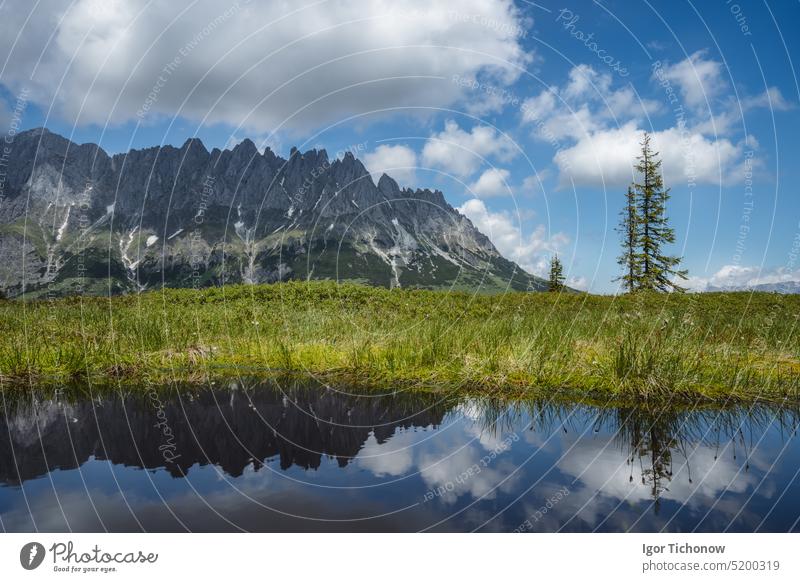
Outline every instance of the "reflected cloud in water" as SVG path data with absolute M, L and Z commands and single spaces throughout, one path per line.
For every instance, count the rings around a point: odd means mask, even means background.
M 6 400 L 0 431 L 9 437 L 0 442 L 0 517 L 6 531 L 229 531 L 416 531 L 421 530 L 484 531 L 654 531 L 789 530 L 800 515 L 795 474 L 800 454 L 794 434 L 798 418 L 793 410 L 767 407 L 692 410 L 595 407 L 581 404 L 460 398 L 421 393 L 345 393 L 326 387 L 255 381 L 217 389 L 177 387 L 159 392 L 162 425 L 152 399 L 138 393 L 109 393 L 89 399 L 83 390 L 68 391 L 39 402 Z M 170 426 L 170 455 L 165 455 L 164 425 Z

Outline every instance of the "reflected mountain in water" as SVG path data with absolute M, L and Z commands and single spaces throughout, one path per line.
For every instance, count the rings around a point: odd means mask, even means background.
M 242 381 L 224 387 L 201 389 L 185 386 L 121 394 L 104 392 L 89 399 L 85 386 L 34 402 L 5 395 L 5 413 L 0 420 L 0 484 L 0 522 L 7 531 L 420 531 L 519 531 L 523 523 L 525 531 L 789 531 L 798 529 L 800 482 L 796 477 L 800 451 L 795 437 L 797 410 L 784 407 L 681 408 L 607 407 L 539 400 L 511 401 L 501 398 L 459 398 L 435 393 L 351 393 L 327 387 L 280 381 Z
M 11 438 L 0 441 L 0 482 L 12 484 L 41 476 L 54 469 L 74 469 L 92 458 L 126 466 L 150 469 L 164 467 L 175 476 L 184 475 L 194 465 L 216 464 L 230 476 L 239 477 L 251 463 L 257 469 L 266 459 L 277 458 L 282 470 L 294 465 L 306 469 L 317 469 L 325 456 L 335 458 L 342 467 L 355 458 L 370 434 L 381 444 L 399 428 L 434 427 L 441 423 L 446 408 L 433 399 L 401 394 L 382 396 L 346 394 L 329 388 L 288 386 L 283 388 L 269 382 L 245 388 L 235 383 L 224 389 L 161 391 L 142 394 L 105 394 L 92 400 L 57 398 L 31 404 L 19 403 L 0 419 L 0 433 Z

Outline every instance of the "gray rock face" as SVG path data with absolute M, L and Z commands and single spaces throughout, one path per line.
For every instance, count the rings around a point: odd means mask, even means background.
M 545 284 L 500 255 L 490 241 L 448 203 L 440 191 L 401 189 L 392 178 L 384 174 L 376 185 L 362 163 L 349 153 L 331 161 L 324 149 L 302 153 L 293 148 L 287 161 L 267 149 L 262 154 L 249 139 L 230 150 L 207 150 L 199 139 L 190 139 L 181 147 L 156 147 L 110 156 L 94 144 L 77 145 L 42 128 L 20 133 L 10 147 L 0 215 L 0 283 L 8 295 L 128 292 L 165 286 L 192 287 L 243 282 L 271 282 L 293 278 L 327 278 L 390 286 L 448 287 L 492 291 L 508 288 L 542 290 Z

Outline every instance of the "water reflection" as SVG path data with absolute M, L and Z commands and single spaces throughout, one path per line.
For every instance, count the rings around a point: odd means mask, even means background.
M 239 477 L 250 464 L 257 469 L 267 459 L 277 459 L 281 469 L 297 466 L 306 469 L 318 469 L 324 457 L 333 458 L 342 468 L 355 457 L 370 438 L 381 445 L 399 429 L 439 425 L 447 409 L 442 403 L 409 395 L 373 397 L 342 393 L 328 388 L 262 383 L 232 383 L 225 389 L 191 390 L 187 387 L 154 395 L 146 393 L 107 394 L 94 399 L 61 397 L 30 403 L 18 402 L 0 422 L 0 431 L 11 436 L 11 443 L 3 443 L 0 452 L 0 482 L 14 484 L 43 475 L 50 470 L 76 468 L 91 458 L 128 466 L 150 469 L 164 467 L 175 477 L 183 476 L 192 466 L 217 465 L 230 476 Z
M 491 398 L 471 399 L 421 393 L 346 393 L 329 388 L 281 382 L 238 382 L 228 386 L 202 390 L 179 387 L 168 390 L 94 396 L 69 392 L 37 401 L 5 398 L 0 428 L 0 522 L 6 530 L 108 530 L 415 531 L 419 530 L 574 531 L 723 531 L 784 531 L 797 529 L 799 449 L 793 436 L 799 419 L 794 408 L 761 406 L 718 409 L 653 409 Z

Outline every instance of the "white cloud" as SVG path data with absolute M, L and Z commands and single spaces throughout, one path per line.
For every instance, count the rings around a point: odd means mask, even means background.
M 647 42 L 646 46 L 651 49 L 655 51 L 664 51 L 672 45 L 669 43 L 656 40 L 651 41 Z
M 538 225 L 525 237 L 519 219 L 506 212 L 491 212 L 482 200 L 475 198 L 465 202 L 458 210 L 470 219 L 479 230 L 486 234 L 501 254 L 520 265 L 527 272 L 541 276 L 545 275 L 551 253 L 562 250 L 569 242 L 569 238 L 563 233 L 558 233 L 548 236 L 544 225 Z
M 507 161 L 511 159 L 518 153 L 512 141 L 492 128 L 485 126 L 474 126 L 470 132 L 463 131 L 455 121 L 447 120 L 443 131 L 430 137 L 423 146 L 422 157 L 423 163 L 428 167 L 441 169 L 458 177 L 465 178 L 473 174 L 483 163 L 482 159 L 493 158 L 503 161 Z
M 136 113 L 146 107 L 145 118 L 180 115 L 195 121 L 223 122 L 255 132 L 271 131 L 285 122 L 285 127 L 301 130 L 353 114 L 389 107 L 418 106 L 441 107 L 461 101 L 470 91 L 450 80 L 455 75 L 465 78 L 489 78 L 502 86 L 514 82 L 520 74 L 518 67 L 531 60 L 519 41 L 521 15 L 511 0 L 466 0 L 437 3 L 435 7 L 425 0 L 353 2 L 346 0 L 292 3 L 201 0 L 191 5 L 165 0 L 76 0 L 70 3 L 44 0 L 34 5 L 17 2 L 3 8 L 0 23 L 0 51 L 8 57 L 2 81 L 13 91 L 24 85 L 31 88 L 33 99 L 70 121 L 99 124 L 137 120 Z M 453 14 L 470 14 L 471 18 L 455 18 Z
M 376 183 L 384 172 L 398 182 L 402 186 L 412 187 L 416 184 L 415 168 L 417 167 L 417 153 L 409 147 L 404 145 L 388 145 L 384 144 L 377 147 L 374 151 L 367 154 L 363 157 L 363 162 L 372 175 L 373 179 Z
M 587 278 L 582 276 L 577 276 L 568 278 L 566 282 L 567 286 L 575 289 L 583 291 L 587 291 L 589 284 Z
M 592 515 L 592 507 L 606 497 L 612 497 L 632 504 L 653 499 L 651 484 L 643 485 L 642 480 L 652 478 L 645 473 L 647 466 L 628 462 L 624 453 L 607 438 L 596 438 L 579 441 L 573 445 L 570 438 L 563 446 L 569 446 L 570 454 L 562 457 L 557 464 L 559 469 L 566 474 L 576 477 L 575 487 L 583 485 L 577 493 L 588 492 L 595 501 L 586 508 L 587 517 Z M 745 473 L 731 459 L 729 455 L 720 458 L 715 448 L 696 443 L 686 446 L 681 455 L 673 455 L 672 477 L 663 484 L 667 485 L 660 494 L 660 498 L 678 501 L 692 507 L 701 506 L 710 499 L 716 499 L 721 491 L 744 492 L 757 480 L 753 473 Z M 751 462 L 757 462 L 757 455 L 753 455 Z
M 770 87 L 761 94 L 743 99 L 742 109 L 746 110 L 752 108 L 766 108 L 778 111 L 784 111 L 792 109 L 793 104 L 787 101 L 777 87 Z
M 710 282 L 714 285 L 718 286 L 739 285 L 745 285 L 755 280 L 760 270 L 756 267 L 733 265 L 725 265 L 712 276 Z
M 389 475 L 394 476 L 402 475 L 408 472 L 414 465 L 413 450 L 416 440 L 415 432 L 407 432 L 397 431 L 385 442 L 380 445 L 372 432 L 363 445 L 356 459 L 358 465 L 370 471 L 377 476 Z
M 618 126 L 633 120 L 640 121 L 659 111 L 662 107 L 658 102 L 642 98 L 628 85 L 615 90 L 612 86 L 612 76 L 607 73 L 599 73 L 587 64 L 579 64 L 569 71 L 567 82 L 563 87 L 553 86 L 524 101 L 522 105 L 522 122 L 533 125 L 535 136 L 560 152 L 574 142 L 586 139 L 610 126 Z
M 508 459 L 501 457 L 507 449 L 490 447 L 483 441 L 486 437 L 482 434 L 479 441 L 485 450 L 497 450 L 500 456 L 489 465 L 483 466 L 481 462 L 483 452 L 474 442 L 479 439 L 475 436 L 468 446 L 461 446 L 451 442 L 441 442 L 441 436 L 437 446 L 419 455 L 418 467 L 420 476 L 431 491 L 436 491 L 441 502 L 448 505 L 455 503 L 459 497 L 466 496 L 473 499 L 494 499 L 499 492 L 506 493 L 512 492 L 519 478 L 519 472 L 515 472 L 515 465 Z M 480 467 L 480 471 L 468 475 L 464 473 L 476 465 Z M 491 442 L 498 442 L 502 435 L 496 435 Z M 472 431 L 474 436 L 478 431 Z
M 476 93 L 466 98 L 463 104 L 464 110 L 471 115 L 478 117 L 482 117 L 491 113 L 497 113 L 502 111 L 509 101 L 509 98 L 499 93 Z
M 579 64 L 571 69 L 569 73 L 569 81 L 562 92 L 563 96 L 567 99 L 586 98 L 590 98 L 596 95 L 604 95 L 608 93 L 611 85 L 611 76 L 608 74 L 598 74 L 591 66 L 584 64 Z
M 537 96 L 526 99 L 523 103 L 521 107 L 523 122 L 534 122 L 548 118 L 556 111 L 556 95 L 557 87 L 541 91 Z
M 677 85 L 687 104 L 692 107 L 703 108 L 728 86 L 722 77 L 722 66 L 720 62 L 705 58 L 705 51 L 697 51 L 686 59 L 673 65 L 668 65 L 661 68 L 661 76 L 668 81 Z
M 602 129 L 603 125 L 603 121 L 602 116 L 591 111 L 588 106 L 582 105 L 579 109 L 568 111 L 563 110 L 549 118 L 540 129 L 539 138 L 560 140 L 567 139 L 577 140 L 583 138 L 595 131 Z
M 577 185 L 617 187 L 631 182 L 643 132 L 642 125 L 649 125 L 649 116 L 662 111 L 662 106 L 656 101 L 641 98 L 630 85 L 614 88 L 612 75 L 595 71 L 591 66 L 581 64 L 572 68 L 564 85 L 551 87 L 523 102 L 522 121 L 534 125 L 536 136 L 550 144 L 556 151 L 553 161 L 559 170 L 559 186 L 564 187 L 573 182 Z M 743 155 L 741 144 L 735 144 L 728 139 L 705 137 L 714 129 L 731 126 L 735 118 L 723 112 L 713 118 L 713 128 L 706 120 L 700 123 L 686 115 L 694 125 L 681 123 L 667 129 L 652 132 L 655 149 L 660 151 L 665 179 L 670 185 L 693 184 L 721 184 L 730 173 L 733 166 Z M 684 62 L 662 68 L 660 72 L 695 104 L 699 88 L 691 80 L 697 76 L 705 86 L 706 95 L 715 95 L 724 85 L 719 74 L 719 64 L 704 58 L 702 53 L 697 53 Z M 750 107 L 759 106 L 767 97 L 766 93 L 744 104 Z M 787 105 L 779 92 L 768 93 L 781 108 Z
M 692 124 L 692 130 L 699 133 L 716 136 L 728 134 L 735 130 L 737 126 L 741 126 L 742 116 L 751 110 L 761 108 L 769 109 L 773 111 L 787 111 L 793 109 L 793 104 L 785 99 L 777 87 L 770 87 L 760 94 L 749 96 L 742 96 L 738 101 L 732 96 L 725 100 L 717 112 L 711 112 Z M 754 135 L 748 134 L 747 139 L 754 140 Z
M 529 195 L 534 195 L 539 192 L 543 192 L 544 188 L 543 183 L 551 177 L 553 172 L 548 168 L 546 168 L 533 175 L 530 175 L 524 178 L 521 185 L 522 194 Z
M 738 265 L 725 265 L 709 277 L 692 276 L 687 282 L 687 288 L 698 291 L 704 291 L 710 288 L 749 288 L 759 285 L 768 285 L 784 283 L 794 283 L 800 286 L 800 270 L 794 270 L 785 267 L 775 268 L 761 268 L 756 266 Z
M 640 98 L 630 85 L 612 90 L 612 76 L 607 73 L 599 73 L 587 64 L 579 64 L 571 69 L 568 75 L 569 79 L 564 87 L 551 87 L 524 101 L 522 107 L 522 118 L 523 122 L 536 124 L 540 137 L 550 135 L 560 138 L 567 137 L 577 139 L 603 127 L 609 121 L 620 122 L 632 119 L 641 119 L 660 110 L 660 104 L 656 101 Z
M 488 197 L 508 195 L 512 194 L 508 181 L 510 177 L 510 172 L 505 169 L 491 168 L 484 171 L 477 180 L 469 186 L 470 193 L 479 197 Z
M 661 110 L 661 105 L 656 101 L 643 98 L 639 95 L 629 86 L 610 93 L 605 97 L 601 111 L 606 112 L 614 120 L 618 122 L 622 120 L 631 118 L 636 119 L 645 119 Z
M 615 187 L 629 183 L 635 179 L 634 166 L 639 152 L 643 132 L 632 122 L 621 127 L 597 131 L 577 141 L 575 145 L 559 152 L 554 161 L 559 168 L 561 185 L 567 185 L 571 179 L 576 185 L 602 185 Z M 718 184 L 729 175 L 733 165 L 741 156 L 741 149 L 726 139 L 712 140 L 697 133 L 672 128 L 651 134 L 654 149 L 660 153 L 663 174 L 667 185 L 679 186 L 690 181 L 697 183 Z

